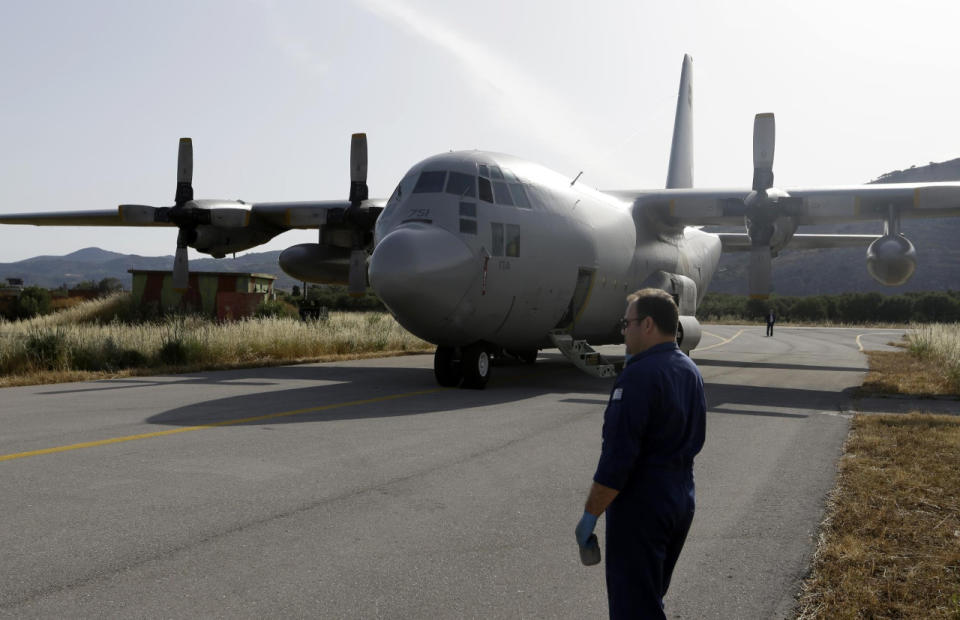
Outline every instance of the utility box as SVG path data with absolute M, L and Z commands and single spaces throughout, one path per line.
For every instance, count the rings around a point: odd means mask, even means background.
M 144 308 L 154 307 L 163 312 L 194 312 L 224 320 L 235 320 L 251 316 L 260 304 L 272 296 L 275 276 L 266 274 L 227 272 L 190 272 L 187 291 L 174 291 L 171 271 L 132 269 L 132 297 L 138 305 Z

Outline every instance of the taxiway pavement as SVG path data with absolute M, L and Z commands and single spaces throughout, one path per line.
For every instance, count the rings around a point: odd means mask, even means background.
M 603 567 L 581 567 L 573 534 L 599 453 L 601 418 L 611 382 L 587 377 L 549 350 L 534 366 L 498 366 L 486 391 L 436 388 L 430 355 L 6 389 L 0 390 L 0 561 L 0 617 L 256 617 L 305 616 L 331 618 L 466 617 L 606 617 Z M 666 601 L 668 618 L 787 617 L 814 545 L 814 538 L 849 424 L 852 390 L 860 384 L 867 364 L 859 348 L 882 348 L 902 335 L 898 330 L 777 328 L 774 338 L 764 337 L 764 327 L 705 326 L 705 337 L 693 355 L 706 379 L 709 411 L 706 447 L 696 461 L 698 511 Z

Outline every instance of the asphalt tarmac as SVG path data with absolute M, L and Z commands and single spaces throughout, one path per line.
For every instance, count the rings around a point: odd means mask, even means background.
M 603 568 L 581 566 L 573 534 L 599 454 L 602 414 L 611 383 L 581 374 L 555 352 L 546 351 L 534 366 L 498 366 L 486 391 L 439 389 L 433 381 L 432 355 L 6 389 L 0 390 L 0 617 L 46 617 L 601 618 L 607 616 Z M 770 618 L 790 616 L 849 425 L 852 390 L 861 383 L 867 362 L 859 347 L 880 348 L 901 336 L 898 330 L 777 328 L 774 338 L 764 337 L 764 327 L 709 326 L 694 357 L 707 381 L 708 425 L 706 446 L 696 461 L 698 511 L 666 601 L 668 618 Z

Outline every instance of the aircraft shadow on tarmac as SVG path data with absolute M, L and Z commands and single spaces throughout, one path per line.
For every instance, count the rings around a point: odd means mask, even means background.
M 213 424 L 307 409 L 303 413 L 241 423 L 245 425 L 267 425 L 381 418 L 494 406 L 523 406 L 522 401 L 550 394 L 571 396 L 557 401 L 592 405 L 602 412 L 613 381 L 591 378 L 558 357 L 542 359 L 534 366 L 511 364 L 499 367 L 486 390 L 437 389 L 431 368 L 375 367 L 364 365 L 310 365 L 278 367 L 231 372 L 229 381 L 216 376 L 191 375 L 171 384 L 264 385 L 293 380 L 318 381 L 321 385 L 251 393 L 206 400 L 160 413 L 147 419 L 150 424 L 181 426 Z M 763 416 L 777 418 L 805 418 L 809 412 L 836 411 L 846 409 L 855 387 L 841 391 L 717 384 L 708 382 L 706 388 L 710 414 Z M 363 404 L 309 411 L 313 408 L 424 391 L 428 393 Z
M 486 390 L 442 389 L 436 385 L 432 368 L 373 367 L 362 365 L 313 365 L 278 367 L 245 371 L 242 375 L 232 374 L 228 381 L 203 375 L 184 377 L 183 381 L 163 382 L 164 386 L 183 384 L 214 384 L 222 386 L 276 385 L 269 380 L 259 383 L 246 381 L 245 377 L 262 380 L 272 378 L 278 381 L 317 381 L 320 385 L 242 394 L 219 399 L 206 400 L 149 417 L 147 423 L 182 426 L 202 425 L 338 404 L 420 392 L 428 393 L 364 404 L 352 405 L 245 423 L 253 425 L 293 423 L 388 417 L 497 405 L 506 406 L 547 393 L 596 394 L 601 407 L 605 402 L 613 381 L 595 379 L 577 370 L 567 362 L 541 359 L 534 367 L 517 363 L 498 366 Z

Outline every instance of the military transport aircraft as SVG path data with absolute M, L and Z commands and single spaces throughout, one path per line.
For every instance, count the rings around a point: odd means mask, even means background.
M 190 138 L 180 140 L 175 202 L 168 207 L 125 204 L 114 210 L 0 215 L 3 224 L 110 226 L 175 226 L 178 230 L 173 276 L 174 289 L 188 288 L 187 247 L 217 257 L 256 246 L 291 228 L 318 229 L 318 243 L 292 246 L 280 254 L 280 267 L 294 278 L 307 282 L 348 284 L 352 293 L 363 293 L 368 283 L 404 328 L 437 346 L 433 368 L 440 385 L 483 388 L 490 375 L 491 357 L 508 354 L 532 364 L 540 348 L 557 347 L 577 366 L 600 377 L 616 372 L 591 346 L 623 342 L 618 327 L 626 294 L 644 286 L 660 287 L 676 297 L 681 315 L 677 341 L 686 353 L 698 345 L 701 329 L 694 315 L 717 267 L 721 251 L 748 251 L 750 295 L 764 297 L 770 291 L 771 259 L 788 244 L 797 248 L 866 246 L 866 268 L 877 281 L 891 286 L 906 283 L 916 268 L 915 249 L 899 230 L 900 218 L 960 216 L 960 183 L 893 184 L 786 190 L 773 187 L 774 115 L 757 114 L 754 126 L 754 174 L 751 188 L 716 190 L 693 189 L 692 58 L 683 59 L 666 189 L 601 192 L 536 164 L 500 153 L 465 151 L 436 155 L 412 166 L 388 199 L 369 199 L 366 181 L 367 145 L 364 133 L 352 136 L 350 160 L 351 182 L 348 200 L 271 203 L 194 199 L 192 184 L 193 155 Z M 883 235 L 797 235 L 799 225 L 863 219 L 883 221 Z M 745 224 L 745 232 L 713 234 L 700 230 L 699 225 Z

